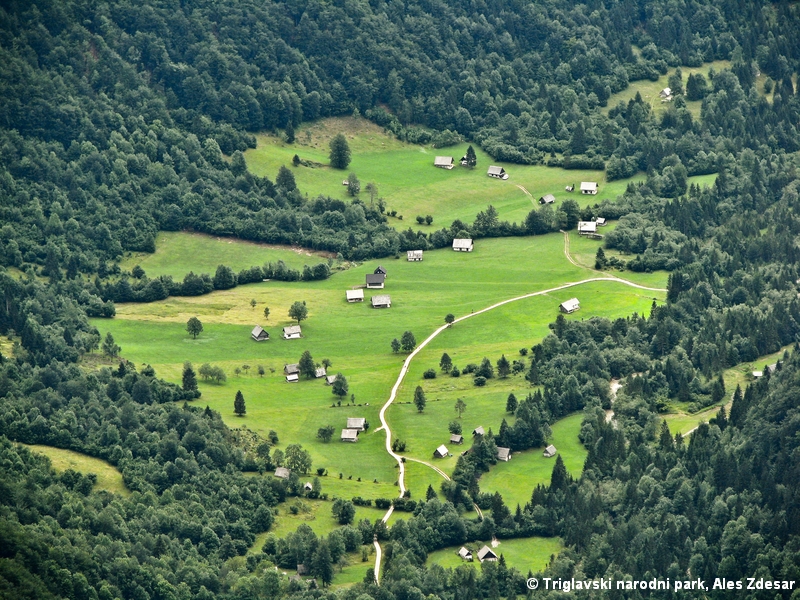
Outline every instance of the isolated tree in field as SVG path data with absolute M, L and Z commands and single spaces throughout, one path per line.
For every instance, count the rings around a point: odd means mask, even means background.
M 373 182 L 368 182 L 365 187 L 366 192 L 370 195 L 370 206 L 374 203 L 375 196 L 377 195 L 378 191 L 377 185 Z
M 350 164 L 351 158 L 351 151 L 344 135 L 340 133 L 333 138 L 330 143 L 330 153 L 329 157 L 331 166 L 338 169 L 345 169 Z
M 347 190 L 349 195 L 353 197 L 357 196 L 360 192 L 361 188 L 361 185 L 359 180 L 355 173 L 349 173 L 347 180 Z
M 276 185 L 286 191 L 292 191 L 296 189 L 296 183 L 294 175 L 289 169 L 284 166 L 281 166 L 276 179 Z
M 398 353 L 401 348 L 401 344 L 399 340 L 396 338 L 394 338 L 391 343 L 391 347 L 393 352 Z
M 472 145 L 469 145 L 466 152 L 466 166 L 471 169 L 477 165 L 477 157 Z
M 455 320 L 455 318 L 453 314 L 452 313 L 448 313 L 445 317 L 445 322 L 449 325 L 451 325 Z
M 432 215 L 426 215 L 425 218 L 425 222 L 427 225 L 431 225 L 433 223 L 433 219 Z
M 506 412 L 511 413 L 515 413 L 517 409 L 518 405 L 518 401 L 515 395 L 512 392 L 508 397 L 506 405 Z
M 511 370 L 509 362 L 503 354 L 497 362 L 497 373 L 500 378 L 505 378 L 509 375 Z
M 189 334 L 195 339 L 203 330 L 203 325 L 197 317 L 191 317 L 187 322 L 186 329 Z
M 452 434 L 460 435 L 462 432 L 462 425 L 460 422 L 456 421 L 451 421 L 448 426 L 449 432 Z
M 267 320 L 269 317 L 270 311 L 269 307 L 265 307 L 263 312 L 265 320 Z
M 112 358 L 118 356 L 121 349 L 115 342 L 112 334 L 108 332 L 103 342 L 102 347 L 102 351 L 105 356 Z
M 326 358 L 325 358 L 323 360 L 322 358 L 321 364 L 325 367 L 326 371 L 332 365 L 332 361 L 330 359 Z
M 345 377 L 342 373 L 338 373 L 332 385 L 332 390 L 333 394 L 343 398 L 347 396 L 349 390 L 349 386 L 347 381 Z
M 246 414 L 246 406 L 244 397 L 240 389 L 235 396 L 234 407 L 234 411 L 237 416 L 242 416 Z
M 183 364 L 182 383 L 182 389 L 185 391 L 193 391 L 197 390 L 197 380 L 195 372 L 191 363 L 187 361 Z
M 599 270 L 603 270 L 607 265 L 607 259 L 604 251 L 602 247 L 598 247 L 596 255 L 595 269 Z
M 300 372 L 300 374 L 304 376 L 309 379 L 314 378 L 316 373 L 316 365 L 308 349 L 302 354 L 298 364 Z
M 255 308 L 257 304 L 257 300 L 255 299 L 251 299 L 250 304 L 251 308 Z
M 326 443 L 330 441 L 333 435 L 335 429 L 331 424 L 326 426 L 318 429 L 317 438 L 321 440 Z
M 306 319 L 308 316 L 308 310 L 305 301 L 297 301 L 292 304 L 289 310 L 288 315 L 291 319 L 296 320 L 299 326 L 301 321 Z
M 355 516 L 355 507 L 352 501 L 346 500 L 340 498 L 334 501 L 332 508 L 332 514 L 337 518 L 339 525 L 348 525 L 352 523 Z
M 295 140 L 295 131 L 290 119 L 290 121 L 287 124 L 284 131 L 286 136 L 286 143 L 292 144 Z
M 467 407 L 466 403 L 464 402 L 462 398 L 458 398 L 456 402 L 454 407 L 459 419 L 461 419 L 462 415 L 465 411 Z
M 263 377 L 265 373 L 265 369 L 263 365 L 258 365 L 257 370 L 259 377 Z
M 310 454 L 298 444 L 291 444 L 286 447 L 284 455 L 284 465 L 288 468 L 298 473 L 307 473 L 311 468 L 312 462 Z
M 292 159 L 292 163 L 294 167 L 298 167 L 300 165 L 301 161 L 299 155 L 295 154 Z
M 413 402 L 419 412 L 422 413 L 426 405 L 426 397 L 423 390 L 421 386 L 417 386 L 414 393 L 414 398 Z
M 404 352 L 409 352 L 413 351 L 416 346 L 416 339 L 411 331 L 407 331 L 402 334 L 401 340 L 401 346 Z
M 442 357 L 441 357 L 439 365 L 442 371 L 446 372 L 450 372 L 452 368 L 453 364 L 451 358 L 447 353 L 443 353 Z
M 246 375 L 248 374 L 249 370 L 252 367 L 248 364 L 243 364 L 242 367 L 241 367 L 245 374 Z

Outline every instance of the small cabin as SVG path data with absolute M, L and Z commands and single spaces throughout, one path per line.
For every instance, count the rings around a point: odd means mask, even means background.
M 560 308 L 561 312 L 568 314 L 572 313 L 576 311 L 580 308 L 580 301 L 576 298 L 572 298 L 560 304 Z
M 453 240 L 453 244 L 452 246 L 454 251 L 467 252 L 472 252 L 474 247 L 472 239 L 468 238 L 460 239 L 462 238 L 457 238 Z
M 423 261 L 423 250 L 411 250 L 407 252 L 407 260 L 410 262 L 419 261 Z
M 346 298 L 348 303 L 363 302 L 364 300 L 364 293 L 363 288 L 360 288 L 352 290 L 346 290 Z
M 365 431 L 367 425 L 366 418 L 347 418 L 347 423 L 346 425 L 347 429 L 352 429 L 358 431 Z
M 390 295 L 385 295 L 380 295 L 372 296 L 371 300 L 371 304 L 373 308 L 391 308 L 391 299 Z
M 435 458 L 444 458 L 448 456 L 449 452 L 445 445 L 441 445 L 434 451 L 433 456 Z
M 306 482 L 303 487 L 304 491 L 308 492 L 313 491 L 313 484 L 310 482 Z
M 580 190 L 581 194 L 596 195 L 598 192 L 598 184 L 595 182 L 581 182 L 580 186 Z
M 539 203 L 544 205 L 548 204 L 552 204 L 555 203 L 555 196 L 552 194 L 547 194 L 539 198 Z
M 502 447 L 497 447 L 497 459 L 506 462 L 511 459 L 511 452 L 510 448 Z
M 672 99 L 672 91 L 670 87 L 665 87 L 659 92 L 659 96 L 662 100 L 663 101 L 671 101 Z
M 463 444 L 463 436 L 459 434 L 451 434 L 450 439 L 450 443 L 459 445 Z
M 294 326 L 283 327 L 283 338 L 288 340 L 291 339 L 299 339 L 301 336 L 301 327 L 298 325 L 292 325 Z
M 505 171 L 503 167 L 497 166 L 491 166 L 488 169 L 487 174 L 489 177 L 506 180 L 510 177 Z
M 341 433 L 340 440 L 348 442 L 358 442 L 358 431 L 354 429 L 343 429 Z
M 256 325 L 251 332 L 251 338 L 257 342 L 269 340 L 269 333 L 263 329 L 260 325 Z
M 274 474 L 275 478 L 288 479 L 291 473 L 290 469 L 283 467 L 277 467 Z
M 287 383 L 294 383 L 299 382 L 299 375 L 295 373 L 291 373 L 293 374 L 287 374 L 285 378 Z
M 596 217 L 595 221 L 598 227 L 602 227 L 607 225 L 607 221 L 605 218 L 601 217 Z
M 435 156 L 434 166 L 440 168 L 447 169 L 449 170 L 454 168 L 454 158 L 451 156 Z
M 315 378 L 321 378 L 326 377 L 326 367 L 322 366 L 319 367 L 315 369 Z
M 579 221 L 577 227 L 579 235 L 591 235 L 596 234 L 597 230 L 597 225 L 596 221 Z
M 565 191 L 570 192 L 574 192 L 575 187 L 574 184 L 570 184 L 565 187 Z
M 466 561 L 468 562 L 472 562 L 473 560 L 473 556 L 471 552 L 465 547 L 461 547 L 459 551 L 458 550 L 458 555 L 461 559 Z
M 372 273 L 382 275 L 385 277 L 389 276 L 388 275 L 386 269 L 380 265 L 374 270 L 374 272 Z
M 545 458 L 551 458 L 556 455 L 557 451 L 556 447 L 553 445 L 548 445 L 544 451 L 543 454 Z
M 300 370 L 299 369 L 299 365 L 297 364 L 286 364 L 284 367 L 284 374 L 286 375 L 299 374 Z
M 486 562 L 484 561 L 493 562 L 498 560 L 497 556 L 492 549 L 485 545 L 478 551 L 478 557 L 480 562 Z
M 472 435 L 475 436 L 481 436 L 485 435 L 485 431 L 483 427 L 479 426 L 472 431 Z
M 329 385 L 333 385 L 337 378 L 337 375 L 327 375 L 326 378 L 326 384 Z
M 381 273 L 375 273 L 371 274 L 367 274 L 365 278 L 366 282 L 366 287 L 369 289 L 380 289 L 384 288 L 386 275 Z

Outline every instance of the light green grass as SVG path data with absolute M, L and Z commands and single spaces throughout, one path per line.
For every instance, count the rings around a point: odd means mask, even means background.
M 62 449 L 44 445 L 33 445 L 21 444 L 34 452 L 45 455 L 49 458 L 54 469 L 59 473 L 70 469 L 85 474 L 95 473 L 97 480 L 93 490 L 104 490 L 123 495 L 129 495 L 130 492 L 125 485 L 121 474 L 115 467 L 103 460 L 70 450 Z
M 123 350 L 121 355 L 138 365 L 152 363 L 160 377 L 179 383 L 183 360 L 191 361 L 196 369 L 205 362 L 221 365 L 229 376 L 226 384 L 199 383 L 203 397 L 196 403 L 219 411 L 230 426 L 244 425 L 264 436 L 271 428 L 278 432 L 281 444 L 300 443 L 311 452 L 314 468 L 325 467 L 334 476 L 342 475 L 391 485 L 397 480 L 397 468 L 384 449 L 384 432 L 375 433 L 380 406 L 385 402 L 405 356 L 392 354 L 389 341 L 410 329 L 421 342 L 451 312 L 460 316 L 512 297 L 596 275 L 570 264 L 564 255 L 562 234 L 532 237 L 479 240 L 472 254 L 455 253 L 448 249 L 427 252 L 421 264 L 398 260 L 370 261 L 319 282 L 263 282 L 193 298 L 172 298 L 155 303 L 118 305 L 115 320 L 93 320 L 103 335 L 109 330 Z M 558 303 L 574 295 L 580 297 L 583 309 L 567 318 L 579 319 L 601 314 L 612 318 L 648 311 L 653 297 L 663 298 L 663 294 L 642 291 L 612 282 L 598 282 L 514 303 L 458 324 L 441 335 L 414 362 L 398 399 L 408 402 L 425 369 L 438 364 L 442 351 L 450 352 L 459 367 L 487 356 L 494 362 L 503 352 L 511 360 L 521 346 L 530 347 L 548 333 L 547 324 L 556 318 Z M 470 407 L 464 419 L 486 415 L 484 425 L 498 429 L 509 389 L 523 394 L 527 384 L 519 377 L 492 381 L 482 390 L 473 387 L 470 377 L 434 379 L 431 390 L 430 414 L 435 414 L 439 394 L 444 422 L 429 432 L 427 415 L 416 421 L 426 425 L 406 434 L 408 420 L 416 417 L 407 404 L 391 408 L 389 418 L 415 455 L 427 460 L 446 425 L 455 398 L 462 394 Z M 283 364 L 297 362 L 305 349 L 318 361 L 328 357 L 333 363 L 331 373 L 344 372 L 358 407 L 331 407 L 335 397 L 321 379 L 287 385 L 282 374 Z M 381 263 L 389 270 L 385 292 L 391 294 L 394 306 L 388 310 L 371 310 L 369 303 L 347 304 L 343 291 L 362 282 Z M 289 324 L 287 309 L 296 299 L 308 302 L 309 318 L 302 323 L 304 339 L 288 341 L 280 339 L 280 327 Z M 366 417 L 372 426 L 354 445 L 337 441 L 347 417 Z M 184 331 L 187 318 L 198 315 L 205 327 L 195 341 Z M 262 343 L 252 342 L 248 332 L 259 322 L 269 330 L 273 339 Z M 246 396 L 247 416 L 233 416 L 233 399 L 238 389 Z M 664 286 L 666 274 L 624 274 L 632 279 Z M 315 439 L 318 428 L 328 425 L 336 427 L 335 439 L 326 444 Z M 234 368 L 250 364 L 250 374 L 235 377 Z M 264 321 L 262 312 L 265 305 L 273 310 L 269 321 Z M 256 374 L 258 364 L 267 368 L 263 379 Z M 255 310 L 248 304 L 253 297 L 259 302 Z
M 533 537 L 519 539 L 501 540 L 499 545 L 493 549 L 496 554 L 503 555 L 508 567 L 515 567 L 525 575 L 529 570 L 535 573 L 541 571 L 549 564 L 551 557 L 558 554 L 563 548 L 563 544 L 559 538 L 550 538 Z M 461 546 L 454 546 L 435 551 L 429 554 L 426 563 L 427 565 L 438 564 L 446 568 L 455 568 L 461 565 L 468 565 L 480 569 L 480 564 L 477 559 L 477 551 L 483 546 L 485 542 L 474 542 L 465 545 L 472 551 L 475 558 L 473 563 L 464 562 L 457 554 Z
M 482 476 L 480 482 L 481 492 L 500 492 L 507 506 L 513 512 L 518 504 L 522 507 L 529 501 L 533 490 L 538 484 L 549 485 L 555 458 L 544 458 L 542 448 L 512 454 L 512 459 L 507 462 L 499 462 L 487 473 Z M 580 476 L 588 452 L 578 438 L 583 417 L 583 413 L 576 413 L 558 421 L 551 426 L 553 435 L 547 443 L 555 445 L 565 464 L 568 471 L 576 478 Z
M 245 153 L 248 167 L 254 174 L 275 179 L 280 166 L 287 166 L 294 173 L 299 189 L 311 198 L 322 195 L 349 200 L 343 181 L 350 171 L 356 173 L 362 185 L 362 200 L 370 203 L 370 196 L 364 191 L 367 181 L 375 183 L 389 210 L 396 210 L 404 219 L 390 218 L 388 223 L 402 230 L 410 226 L 427 232 L 449 226 L 456 218 L 471 224 L 476 214 L 490 204 L 496 208 L 502 220 L 522 222 L 531 209 L 539 206 L 538 197 L 551 193 L 557 197 L 557 205 L 568 197 L 576 200 L 582 205 L 598 202 L 604 198 L 614 199 L 623 193 L 629 181 L 645 179 L 643 175 L 606 184 L 603 171 L 572 171 L 541 166 L 516 165 L 494 161 L 474 144 L 479 165 L 473 170 L 458 166 L 449 171 L 432 166 L 436 155 L 453 156 L 456 162 L 464 155 L 469 144 L 465 143 L 441 149 L 406 144 L 383 132 L 381 128 L 365 120 L 349 118 L 330 118 L 300 127 L 295 144 L 288 145 L 280 138 L 268 135 L 258 135 L 258 147 Z M 345 171 L 328 167 L 312 168 L 292 165 L 292 157 L 297 153 L 301 158 L 328 165 L 329 139 L 339 132 L 345 133 L 352 151 L 352 162 Z M 600 194 L 591 197 L 565 192 L 565 185 L 596 180 L 600 185 Z M 503 166 L 511 177 L 505 181 L 489 178 L 485 173 L 491 164 Z M 431 226 L 418 226 L 415 220 L 416 215 L 431 215 L 435 219 Z M 517 185 L 525 187 L 533 197 L 526 195 Z M 311 141 L 307 142 L 306 131 L 311 132 Z
M 643 80 L 631 82 L 626 89 L 611 96 L 608 101 L 607 107 L 602 110 L 607 113 L 621 102 L 626 104 L 636 96 L 637 92 L 641 94 L 642 99 L 645 103 L 650 105 L 655 115 L 659 116 L 668 109 L 669 103 L 661 101 L 659 93 L 668 86 L 668 77 L 674 73 L 675 69 L 671 67 L 667 74 L 661 76 L 657 81 Z M 707 84 L 711 85 L 708 78 L 708 72 L 713 67 L 716 72 L 730 67 L 730 61 L 721 60 L 707 63 L 699 67 L 681 67 L 684 89 L 690 74 L 700 73 L 706 78 Z M 687 107 L 695 119 L 699 119 L 702 101 L 690 101 L 686 100 Z
M 213 276 L 218 265 L 227 265 L 236 272 L 254 266 L 261 266 L 265 263 L 283 261 L 288 267 L 300 270 L 306 265 L 314 265 L 327 260 L 330 254 L 314 252 L 303 248 L 294 248 L 249 242 L 237 239 L 217 237 L 191 232 L 159 232 L 156 239 L 156 250 L 154 254 L 140 253 L 130 253 L 119 263 L 122 269 L 129 270 L 139 264 L 151 278 L 169 274 L 176 280 L 181 280 L 190 271 L 209 274 Z
M 684 435 L 694 429 L 702 422 L 707 422 L 716 415 L 721 405 L 726 405 L 729 413 L 731 398 L 737 385 L 741 386 L 743 393 L 747 385 L 755 380 L 751 372 L 762 370 L 765 366 L 783 359 L 784 352 L 793 346 L 787 345 L 777 352 L 763 356 L 751 362 L 742 363 L 723 372 L 723 378 L 726 390 L 726 399 L 722 402 L 697 413 L 689 413 L 686 406 L 675 403 L 672 408 L 673 413 L 665 415 L 664 419 L 668 424 L 670 430 L 673 435 L 679 432 Z

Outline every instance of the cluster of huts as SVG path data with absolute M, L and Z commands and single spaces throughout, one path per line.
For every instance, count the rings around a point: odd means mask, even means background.
M 478 560 L 481 562 L 494 562 L 498 560 L 497 554 L 485 544 L 477 553 Z M 469 562 L 473 562 L 473 554 L 467 547 L 461 547 L 456 554 L 463 560 Z
M 497 459 L 501 461 L 508 462 L 512 457 L 511 449 L 506 447 L 497 447 Z M 445 458 L 452 455 L 446 446 L 442 443 L 433 453 L 433 458 Z M 464 439 L 462 434 L 451 434 L 449 442 L 452 444 L 461 445 Z M 557 451 L 554 445 L 548 445 L 544 451 L 543 457 L 550 458 L 556 454 Z M 481 425 L 472 431 L 473 438 L 485 435 L 485 430 Z M 466 454 L 469 450 L 462 453 Z
M 302 337 L 301 332 L 301 327 L 298 325 L 283 327 L 282 334 L 282 338 L 287 340 L 292 339 L 298 339 Z M 254 341 L 259 342 L 270 340 L 270 334 L 259 325 L 256 325 L 251 332 L 251 337 Z
M 387 272 L 382 266 L 378 266 L 373 273 L 365 275 L 365 285 L 350 290 L 346 290 L 346 299 L 348 303 L 364 302 L 364 289 L 384 289 L 387 276 Z M 378 294 L 371 297 L 371 304 L 373 308 L 391 308 L 391 297 L 387 294 Z
M 291 383 L 299 382 L 300 369 L 299 364 L 294 363 L 284 365 L 284 373 L 286 382 Z M 322 366 L 316 367 L 314 378 L 326 378 L 326 383 L 331 386 L 334 380 L 335 382 L 336 376 L 327 376 L 326 367 Z
M 455 159 L 451 156 L 436 156 L 434 162 L 434 167 L 451 170 L 455 167 Z M 487 171 L 487 176 L 503 180 L 507 180 L 509 176 L 501 166 L 490 166 Z M 461 158 L 460 163 L 463 167 L 468 165 L 468 163 L 466 155 Z
M 358 417 L 360 418 L 347 418 L 346 427 L 341 431 L 340 440 L 346 442 L 357 442 L 359 434 L 369 428 L 365 418 Z

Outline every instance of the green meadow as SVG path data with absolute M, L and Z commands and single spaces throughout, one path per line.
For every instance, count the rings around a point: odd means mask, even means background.
M 149 277 L 157 277 L 170 274 L 175 280 L 181 280 L 189 272 L 214 274 L 218 265 L 222 264 L 230 267 L 236 272 L 256 265 L 260 266 L 268 262 L 283 261 L 288 267 L 300 270 L 306 265 L 313 265 L 327 260 L 329 254 L 312 251 L 304 248 L 294 248 L 249 242 L 237 239 L 216 237 L 194 232 L 159 232 L 156 238 L 156 250 L 154 254 L 140 253 L 128 253 L 119 266 L 128 271 L 137 265 L 141 266 Z
M 93 473 L 98 477 L 94 487 L 95 490 L 104 490 L 128 496 L 130 492 L 125 485 L 121 473 L 112 465 L 100 459 L 70 450 L 43 445 L 34 445 L 20 444 L 35 452 L 47 456 L 50 460 L 53 468 L 60 473 L 70 469 L 85 474 Z
M 523 573 L 530 571 L 535 573 L 544 569 L 549 563 L 552 557 L 556 555 L 564 548 L 559 538 L 532 537 L 519 539 L 502 540 L 493 550 L 498 556 L 503 555 L 509 567 L 515 567 Z M 457 554 L 461 546 L 454 546 L 438 550 L 429 554 L 426 563 L 427 565 L 436 564 L 446 568 L 455 568 L 461 565 L 466 565 L 480 568 L 480 564 L 477 559 L 477 551 L 485 544 L 482 542 L 474 542 L 465 546 L 473 552 L 474 562 L 470 563 L 462 560 Z
M 280 436 L 279 448 L 298 441 L 311 452 L 315 468 L 325 467 L 331 475 L 393 485 L 397 479 L 397 466 L 384 451 L 385 433 L 376 431 L 379 409 L 388 397 L 405 355 L 391 353 L 390 341 L 409 329 L 420 342 L 438 327 L 449 311 L 460 317 L 502 300 L 597 275 L 571 264 L 565 257 L 561 233 L 535 237 L 479 240 L 472 254 L 455 253 L 448 249 L 427 252 L 421 264 L 393 259 L 367 262 L 319 282 L 263 282 L 192 298 L 171 298 L 156 303 L 119 305 L 116 319 L 94 321 L 104 335 L 109 330 L 123 350 L 121 355 L 138 365 L 151 364 L 160 376 L 178 383 L 183 361 L 191 361 L 197 367 L 206 362 L 223 366 L 228 381 L 220 385 L 201 381 L 202 398 L 196 403 L 219 411 L 230 426 L 244 425 L 264 436 L 273 428 Z M 663 293 L 639 290 L 613 281 L 590 283 L 509 304 L 459 323 L 441 335 L 417 356 L 389 416 L 395 435 L 408 441 L 408 455 L 426 460 L 443 439 L 456 397 L 464 397 L 469 408 L 464 416 L 466 428 L 480 424 L 497 429 L 504 415 L 505 399 L 510 391 L 526 394 L 527 384 L 520 376 L 490 381 L 486 388 L 474 388 L 471 377 L 422 380 L 422 371 L 437 366 L 442 352 L 447 351 L 460 367 L 488 356 L 495 363 L 502 353 L 512 360 L 521 347 L 530 347 L 548 333 L 547 324 L 556 319 L 558 303 L 575 295 L 581 299 L 583 309 L 567 318 L 578 319 L 596 315 L 615 317 L 647 312 L 654 298 L 663 300 Z M 284 364 L 297 362 L 303 350 L 309 350 L 316 361 L 332 360 L 331 373 L 342 372 L 348 379 L 351 394 L 339 406 L 323 379 L 286 383 L 282 372 Z M 363 282 L 379 263 L 389 271 L 384 292 L 393 296 L 390 310 L 373 310 L 368 303 L 347 304 L 343 291 Z M 281 327 L 291 323 L 286 312 L 295 300 L 306 300 L 310 317 L 302 323 L 304 338 L 287 342 L 280 337 Z M 338 436 L 348 417 L 365 417 L 372 426 L 355 444 L 340 443 Z M 422 384 L 431 401 L 421 416 L 408 403 L 417 384 Z M 185 330 L 185 322 L 194 315 L 204 323 L 204 332 L 194 341 Z M 625 274 L 633 279 L 662 287 L 666 282 L 663 274 Z M 269 330 L 273 339 L 260 343 L 251 340 L 248 333 L 256 323 Z M 246 396 L 247 416 L 233 415 L 233 397 L 238 389 Z M 410 479 L 413 497 L 425 492 L 431 475 L 419 473 L 419 485 Z M 315 437 L 318 429 L 327 425 L 337 428 L 333 440 L 325 444 Z M 263 319 L 264 305 L 272 310 L 269 321 Z M 259 377 L 257 366 L 264 366 L 266 375 Z M 238 377 L 234 369 L 249 365 Z
M 343 117 L 300 126 L 294 144 L 287 144 L 282 138 L 264 134 L 258 136 L 258 147 L 244 153 L 249 169 L 254 173 L 274 180 L 281 165 L 293 171 L 299 188 L 311 198 L 321 195 L 348 200 L 347 189 L 341 183 L 351 171 L 357 175 L 362 185 L 361 199 L 365 202 L 372 201 L 365 189 L 366 183 L 375 182 L 379 197 L 384 197 L 388 211 L 395 210 L 404 218 L 389 218 L 389 224 L 401 229 L 412 227 L 426 231 L 447 227 L 456 219 L 471 223 L 477 213 L 492 203 L 502 220 L 521 223 L 531 209 L 539 206 L 538 199 L 545 194 L 554 194 L 558 204 L 569 197 L 583 205 L 621 196 L 630 180 L 644 180 L 644 174 L 607 184 L 603 171 L 571 170 L 541 166 L 514 165 L 495 161 L 474 144 L 478 160 L 477 167 L 472 170 L 459 165 L 450 170 L 435 168 L 433 164 L 436 155 L 453 156 L 456 162 L 464 155 L 469 144 L 465 143 L 440 149 L 409 144 L 399 141 L 366 119 Z M 352 152 L 352 161 L 346 171 L 328 168 L 329 140 L 338 133 L 345 133 Z M 595 180 L 600 184 L 599 194 L 591 197 L 565 191 L 566 185 Z M 489 178 L 486 174 L 488 166 L 494 164 L 504 167 L 510 178 L 505 181 Z M 305 160 L 319 163 L 318 167 L 291 166 L 294 154 Z M 432 215 L 433 225 L 416 225 L 416 215 Z M 526 188 L 530 196 L 518 187 Z

